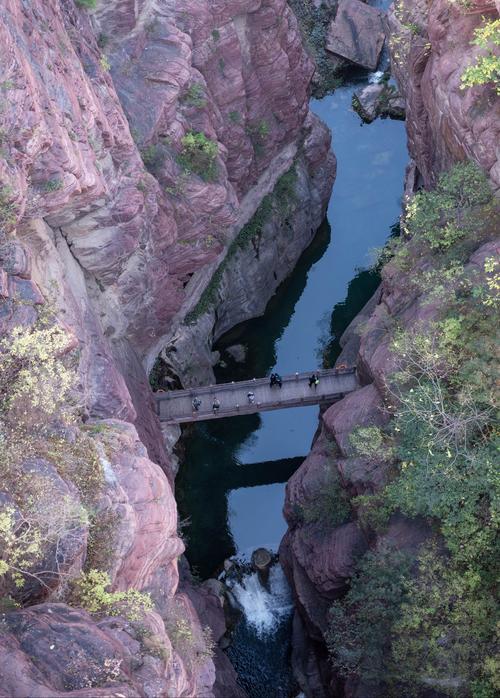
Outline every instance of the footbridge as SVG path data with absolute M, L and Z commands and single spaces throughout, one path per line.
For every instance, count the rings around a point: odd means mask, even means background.
M 235 416 L 294 407 L 333 403 L 359 387 L 355 368 L 338 368 L 313 371 L 320 378 L 317 387 L 309 387 L 309 378 L 313 372 L 288 375 L 282 378 L 282 387 L 275 385 L 271 387 L 269 377 L 236 382 L 218 384 L 177 391 L 159 391 L 155 393 L 156 408 L 160 421 L 173 424 L 187 423 Z M 198 410 L 192 408 L 195 398 L 200 402 Z M 249 402 L 248 392 L 254 393 L 254 402 Z M 220 407 L 214 411 L 213 404 L 216 399 L 219 403 Z

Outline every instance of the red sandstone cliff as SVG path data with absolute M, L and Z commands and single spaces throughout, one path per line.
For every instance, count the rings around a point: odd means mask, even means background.
M 374 696 L 370 688 L 350 678 L 345 685 L 332 676 L 325 645 L 329 606 L 346 591 L 357 561 L 366 549 L 378 547 L 389 541 L 399 549 L 412 551 L 429 534 L 424 525 L 395 516 L 391 521 L 386 534 L 378 538 L 359 523 L 357 512 L 349 523 L 336 525 L 331 505 L 326 519 L 320 517 L 321 503 L 328 491 L 338 487 L 340 508 L 342 495 L 348 500 L 358 495 L 377 493 L 387 481 L 392 463 L 359 457 L 351 447 L 348 437 L 355 427 L 382 426 L 391 418 L 386 406 L 386 377 L 396 370 L 390 347 L 391 326 L 409 328 L 437 317 L 439 306 L 409 282 L 408 275 L 389 264 L 384 270 L 380 288 L 341 338 L 343 352 L 338 361 L 357 365 L 363 387 L 328 409 L 321 417 L 319 434 L 308 457 L 288 483 L 284 512 L 289 527 L 280 547 L 280 559 L 293 588 L 298 611 L 294 623 L 294 665 L 296 674 L 306 695 L 315 697 L 335 695 L 362 698 Z M 412 160 L 406 191 L 411 195 L 418 184 L 431 187 L 440 172 L 463 159 L 475 160 L 489 175 L 493 188 L 500 184 L 499 143 L 500 103 L 492 85 L 460 90 L 460 76 L 477 51 L 470 43 L 474 29 L 485 12 L 497 16 L 494 2 L 479 2 L 465 14 L 445 0 L 418 2 L 403 0 L 393 5 L 390 16 L 392 67 L 406 101 L 409 148 Z M 468 264 L 480 272 L 488 255 L 498 257 L 498 243 L 488 243 L 475 252 Z M 424 271 L 426 261 L 410 270 L 413 279 Z
M 491 0 L 474 0 L 466 12 L 458 4 L 442 0 L 408 2 L 404 0 L 392 5 L 389 17 L 392 70 L 406 99 L 409 150 L 427 187 L 433 183 L 437 174 L 455 162 L 466 158 L 476 161 L 488 173 L 495 190 L 500 187 L 500 159 L 498 148 L 500 137 L 500 104 L 493 85 L 480 86 L 465 90 L 461 89 L 460 80 L 465 68 L 471 64 L 481 50 L 471 44 L 474 29 L 481 23 L 481 17 L 498 17 L 498 4 Z
M 177 559 L 184 549 L 176 531 L 177 513 L 169 477 L 173 470 L 151 407 L 146 372 L 166 338 L 195 304 L 230 243 L 280 177 L 295 163 L 298 173 L 296 225 L 305 225 L 279 272 L 283 276 L 305 246 L 326 205 L 334 173 L 328 133 L 308 112 L 308 89 L 314 68 L 302 48 L 297 23 L 284 0 L 162 0 L 156 3 L 127 0 L 98 1 L 96 11 L 90 13 L 70 0 L 5 0 L 0 9 L 0 222 L 2 229 L 0 260 L 0 326 L 3 334 L 16 325 L 30 326 L 48 295 L 78 348 L 78 369 L 86 432 L 97 450 L 104 481 L 96 497 L 94 520 L 105 524 L 99 535 L 108 541 L 104 563 L 115 590 L 134 588 L 151 592 L 156 610 L 145 618 L 143 636 L 123 618 L 97 620 L 64 604 L 44 603 L 7 614 L 1 644 L 0 695 L 210 696 L 215 677 L 213 660 L 205 653 L 202 627 L 189 597 L 178 593 Z M 217 145 L 216 176 L 208 182 L 179 165 L 182 136 L 191 131 L 201 131 Z M 84 525 L 66 549 L 65 570 L 77 575 L 89 552 L 86 545 L 95 532 Z M 37 462 L 38 475 L 62 496 L 80 502 L 74 485 L 57 474 L 58 462 Z M 169 625 L 173 604 L 189 629 L 193 657 L 172 646 Z M 224 664 L 225 691 L 235 695 L 234 672 Z M 23 601 L 43 600 L 48 591 L 35 586 Z M 220 611 L 220 600 L 202 589 L 203 602 Z M 50 602 L 64 598 L 64 586 L 54 582 Z M 218 627 L 212 631 L 216 641 L 224 630 Z M 80 438 L 76 427 L 65 438 Z

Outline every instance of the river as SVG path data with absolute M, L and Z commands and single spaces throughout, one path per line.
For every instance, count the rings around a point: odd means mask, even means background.
M 364 75 L 353 79 L 321 101 L 312 100 L 312 108 L 334 132 L 332 146 L 338 161 L 338 172 L 325 221 L 289 278 L 282 284 L 269 303 L 263 317 L 239 325 L 221 339 L 217 346 L 226 365 L 217 367 L 218 382 L 268 375 L 274 368 L 281 374 L 312 370 L 325 360 L 331 365 L 338 350 L 337 338 L 373 293 L 379 281 L 375 272 L 370 270 L 373 249 L 383 246 L 400 214 L 404 170 L 408 160 L 404 122 L 380 120 L 365 126 L 351 108 L 352 91 L 368 78 Z M 176 485 L 178 504 L 188 542 L 187 558 L 201 579 L 217 573 L 224 560 L 234 555 L 246 560 L 255 548 L 263 546 L 276 551 L 286 528 L 282 513 L 285 484 L 309 450 L 318 424 L 318 407 L 305 407 L 214 421 L 186 428 L 183 459 Z M 290 616 L 284 583 L 277 571 L 274 583 L 277 613 L 274 618 L 265 615 L 274 602 L 251 589 L 256 580 L 250 575 L 238 596 L 245 609 L 246 620 L 236 629 L 233 645 L 228 652 L 248 693 L 254 698 L 269 696 L 269 679 L 277 687 L 273 695 L 287 697 L 293 687 L 283 654 L 287 649 L 286 635 Z M 238 343 L 246 348 L 246 360 L 238 365 L 224 349 Z M 269 627 L 262 627 L 262 617 L 273 620 Z M 258 656 L 257 673 L 252 674 Z

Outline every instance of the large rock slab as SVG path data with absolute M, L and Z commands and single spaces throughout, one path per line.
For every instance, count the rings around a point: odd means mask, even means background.
M 355 110 L 366 123 L 370 123 L 380 116 L 398 119 L 404 119 L 405 115 L 405 102 L 403 97 L 399 94 L 395 88 L 389 85 L 381 84 L 371 84 L 354 93 L 352 103 Z
M 327 50 L 367 69 L 375 70 L 378 64 L 385 38 L 381 12 L 375 8 L 368 6 L 357 0 L 341 0 L 335 19 L 331 23 L 328 33 L 326 46 Z
M 342 456 L 347 457 L 354 455 L 349 438 L 352 431 L 357 427 L 384 426 L 389 418 L 384 408 L 383 400 L 375 385 L 370 384 L 350 394 L 341 401 L 334 404 L 323 414 L 323 422 L 329 435 L 334 438 Z
M 81 609 L 74 609 L 60 602 L 39 605 L 5 614 L 2 619 L 2 641 L 0 645 L 0 695 L 15 698 L 34 696 L 85 698 L 138 698 L 142 696 L 176 696 L 188 698 L 213 696 L 212 692 L 194 687 L 179 657 L 170 643 L 160 616 L 150 612 L 140 620 L 147 639 L 153 638 L 157 647 L 163 648 L 162 654 L 156 653 L 141 638 L 131 623 L 124 618 L 116 617 L 97 620 Z

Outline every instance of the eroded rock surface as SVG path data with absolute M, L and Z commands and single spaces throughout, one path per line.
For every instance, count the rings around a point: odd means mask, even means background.
M 355 92 L 353 96 L 353 106 L 365 123 L 370 123 L 379 116 L 388 117 L 399 119 L 404 119 L 405 115 L 405 102 L 403 97 L 391 86 L 383 84 L 370 84 L 358 92 Z
M 227 308 L 220 329 L 260 311 L 277 284 L 288 273 L 318 225 L 329 195 L 334 171 L 328 131 L 308 112 L 309 85 L 314 68 L 302 47 L 296 21 L 285 0 L 161 0 L 155 3 L 98 0 L 95 12 L 68 2 L 6 0 L 0 7 L 0 135 L 0 320 L 2 333 L 20 325 L 30 327 L 50 294 L 57 315 L 78 350 L 79 399 L 87 437 L 93 442 L 105 479 L 95 497 L 95 521 L 84 524 L 64 570 L 76 576 L 86 563 L 108 571 L 115 592 L 133 588 L 151 593 L 157 613 L 145 621 L 155 641 L 144 646 L 124 618 L 98 620 L 68 606 L 45 603 L 9 614 L 0 685 L 6 695 L 140 695 L 211 696 L 215 679 L 214 663 L 205 648 L 202 626 L 190 598 L 178 589 L 177 560 L 184 548 L 176 533 L 177 514 L 170 481 L 175 469 L 153 409 L 146 371 L 196 303 L 235 237 L 279 180 L 295 164 L 297 178 L 287 224 L 276 213 L 256 246 L 238 255 L 234 278 L 225 278 L 223 292 L 233 289 L 237 304 Z M 216 147 L 210 174 L 182 159 L 184 136 L 200 132 Z M 186 623 L 195 651 L 175 647 L 176 613 Z M 215 658 L 222 671 L 219 687 L 236 686 L 231 667 L 217 649 Z M 61 491 L 79 501 L 78 495 L 49 459 L 45 465 L 64 481 Z M 221 608 L 201 605 L 214 619 Z M 213 316 L 207 315 L 206 337 L 212 332 Z M 276 270 L 271 260 L 278 250 L 282 260 Z M 61 647 L 56 667 L 52 645 Z M 246 283 L 249 297 L 240 295 Z M 31 601 L 40 600 L 28 589 Z
M 383 426 L 389 420 L 387 377 L 396 370 L 395 358 L 390 349 L 392 327 L 409 328 L 423 326 L 439 317 L 440 302 L 424 293 L 414 281 L 426 272 L 426 261 L 416 259 L 410 273 L 391 264 L 385 265 L 381 287 L 342 336 L 339 363 L 356 364 L 363 387 L 322 414 L 319 434 L 308 457 L 288 483 L 284 511 L 289 527 L 280 547 L 281 560 L 294 592 L 298 611 L 294 622 L 293 659 L 296 675 L 306 693 L 314 696 L 341 695 L 356 697 L 377 695 L 376 690 L 353 677 L 343 681 L 332 675 L 324 642 L 325 621 L 332 598 L 348 589 L 350 566 L 365 545 L 374 550 L 387 546 L 413 554 L 431 533 L 426 524 L 416 519 L 410 521 L 396 514 L 390 521 L 385 534 L 378 536 L 361 524 L 363 512 L 359 505 L 350 506 L 350 520 L 340 522 L 329 531 L 308 520 L 326 488 L 336 491 L 338 505 L 359 495 L 376 494 L 387 483 L 392 466 L 390 453 L 379 453 L 376 458 L 360 456 L 353 450 L 350 435 L 358 427 Z M 411 2 L 394 5 L 390 14 L 392 65 L 406 103 L 410 153 L 414 161 L 408 169 L 405 192 L 410 195 L 423 183 L 430 188 L 441 172 L 462 159 L 472 159 L 488 173 L 494 188 L 498 188 L 499 101 L 491 84 L 462 91 L 460 84 L 461 74 L 479 52 L 470 42 L 482 16 L 498 17 L 498 2 L 477 2 L 466 12 L 444 0 L 429 2 Z M 466 268 L 482 273 L 485 257 L 498 255 L 498 242 L 489 242 L 478 249 L 467 262 Z M 374 116 L 381 85 L 367 89 L 367 116 Z M 364 541 L 346 533 L 356 531 L 356 525 L 365 537 Z M 316 555 L 322 559 L 322 573 L 318 574 L 315 565 Z M 336 513 L 330 505 L 329 512 L 329 521 Z
M 376 69 L 379 61 L 385 38 L 382 18 L 384 14 L 377 9 L 365 4 L 359 0 L 340 0 L 336 16 L 332 22 L 327 37 L 327 50 L 346 59 L 359 66 L 372 70 Z
M 481 51 L 471 44 L 474 30 L 481 22 L 481 17 L 492 18 L 498 17 L 498 6 L 491 0 L 473 2 L 469 11 L 464 11 L 460 4 L 443 0 L 423 1 L 403 0 L 397 7 L 393 5 L 389 17 L 391 40 L 392 70 L 406 99 L 409 148 L 426 186 L 433 184 L 439 172 L 447 169 L 458 160 L 473 159 L 488 173 L 495 189 L 500 187 L 500 157 L 498 149 L 500 138 L 500 104 L 493 83 L 461 90 L 461 76 Z

